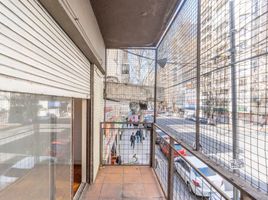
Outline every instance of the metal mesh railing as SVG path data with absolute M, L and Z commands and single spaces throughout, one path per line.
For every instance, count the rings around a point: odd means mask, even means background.
M 164 130 L 158 126 L 154 126 L 153 132 L 155 140 L 155 149 L 154 166 L 156 175 L 163 190 L 168 199 L 181 200 L 213 199 L 233 199 L 233 186 L 225 180 L 218 174 L 196 157 L 175 139 Z
M 107 49 L 107 65 L 105 97 L 106 98 L 105 109 L 106 121 L 118 121 L 125 122 L 134 116 L 138 116 L 142 119 L 149 115 L 153 115 L 154 101 L 155 63 L 155 50 L 147 49 Z
M 197 20 L 196 22 L 197 14 L 197 0 L 192 1 L 186 1 L 163 40 L 160 44 L 157 50 L 158 52 L 158 60 L 165 59 L 167 60 L 164 66 L 158 65 L 157 72 L 157 87 L 163 87 L 165 91 L 161 94 L 157 93 L 158 99 L 164 99 L 157 105 L 158 116 L 157 123 L 167 127 L 173 135 L 191 145 L 194 145 L 195 139 L 195 126 L 194 119 L 195 115 L 196 91 L 196 68 L 197 50 L 196 52 L 197 44 Z
M 139 123 L 141 124 L 125 123 L 102 123 L 101 126 L 102 150 L 101 155 L 102 153 L 102 164 L 105 165 L 150 165 L 151 159 L 151 130 L 152 124 L 146 124 Z
M 267 28 L 268 12 L 268 4 L 266 0 L 225 0 L 221 1 L 207 0 L 183 0 L 180 5 L 178 12 L 156 50 L 132 49 L 108 50 L 107 70 L 106 84 L 110 82 L 125 83 L 124 87 L 112 87 L 114 90 L 109 90 L 114 96 L 106 101 L 106 121 L 129 121 L 137 117 L 139 122 L 143 121 L 145 116 L 152 115 L 156 107 L 157 124 L 164 128 L 174 137 L 195 149 L 199 149 L 205 156 L 228 172 L 234 173 L 241 178 L 236 178 L 237 183 L 245 180 L 259 190 L 268 193 L 268 161 L 267 112 L 267 83 L 268 79 L 267 60 L 268 32 Z M 154 84 L 155 79 L 157 88 L 153 90 Z M 147 105 L 146 109 L 141 109 L 145 103 Z M 156 90 L 156 100 L 153 94 Z
M 266 152 L 268 148 L 267 125 L 267 92 L 268 71 L 267 67 L 268 25 L 268 2 L 264 0 L 226 0 L 222 1 L 206 0 L 202 1 L 194 0 L 187 0 L 182 2 L 178 13 L 157 49 L 158 61 L 166 61 L 159 64 L 157 68 L 157 86 L 163 88 L 163 92 L 156 94 L 163 101 L 157 102 L 157 123 L 166 129 L 176 138 L 195 148 L 197 147 L 196 141 L 200 141 L 200 150 L 209 158 L 226 169 L 238 175 L 256 188 L 266 193 L 268 192 L 268 157 Z

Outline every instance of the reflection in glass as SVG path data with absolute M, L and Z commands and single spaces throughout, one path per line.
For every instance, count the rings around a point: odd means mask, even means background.
M 40 95 L 24 94 L 4 92 L 0 92 L 0 199 L 18 199 L 18 194 L 21 200 L 36 199 L 40 200 L 53 198 L 56 199 L 70 199 L 71 195 L 70 182 L 71 169 L 70 171 L 71 161 L 71 99 L 46 96 Z

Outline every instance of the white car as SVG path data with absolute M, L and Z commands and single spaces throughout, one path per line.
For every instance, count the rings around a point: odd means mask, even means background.
M 228 195 L 229 199 L 233 200 L 233 186 L 231 184 L 224 180 L 222 185 L 221 188 L 221 189 L 226 195 L 227 197 Z M 216 192 L 212 193 L 210 198 L 208 199 L 211 200 L 221 200 L 223 199 L 219 193 L 215 191 Z
M 211 193 L 215 192 L 215 189 L 212 190 L 212 188 L 210 184 L 199 174 L 198 174 L 196 170 L 188 164 L 185 160 L 180 157 L 178 157 L 174 159 L 175 167 L 176 170 L 181 177 L 185 182 L 190 192 L 193 192 L 196 196 L 210 197 Z M 223 184 L 223 180 L 222 177 L 217 174 L 210 168 L 205 164 L 197 158 L 193 156 L 185 156 L 185 158 L 212 182 L 219 187 Z

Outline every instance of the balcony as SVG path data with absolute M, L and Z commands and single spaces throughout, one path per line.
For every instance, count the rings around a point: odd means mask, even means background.
M 89 200 L 110 199 L 118 200 L 121 199 L 129 199 L 142 200 L 146 199 L 151 200 L 155 199 L 160 200 L 164 200 L 165 198 L 160 186 L 154 173 L 152 168 L 148 166 L 105 166 L 100 169 L 94 184 L 88 187 L 81 200 L 91 199 Z
M 217 1 L 179 0 L 160 1 L 144 0 L 114 0 L 36 0 L 28 1 L 0 1 L 1 42 L 0 55 L 0 199 L 79 200 L 82 193 L 84 199 L 158 199 L 181 200 L 204 199 L 208 200 L 229 199 L 240 200 L 249 199 L 268 200 L 268 121 L 267 84 L 268 70 L 267 37 L 268 1 L 228 0 Z
M 101 124 L 101 138 L 102 144 L 101 148 L 102 162 L 95 183 L 87 188 L 83 195 L 83 199 L 138 199 L 206 199 L 210 198 L 227 199 L 231 198 L 220 189 L 223 184 L 234 187 L 218 174 L 198 159 L 188 147 L 184 146 L 167 132 L 156 125 L 151 123 L 141 123 L 107 122 Z M 204 169 L 210 173 L 211 177 L 204 173 Z M 195 166 L 192 162 L 199 163 L 199 166 Z

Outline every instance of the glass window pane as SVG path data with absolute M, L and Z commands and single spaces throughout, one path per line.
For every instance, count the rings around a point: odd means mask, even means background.
M 40 95 L 24 94 L 4 92 L 0 92 L 0 186 L 0 199 L 17 199 L 19 194 L 21 200 L 36 199 L 50 199 L 50 196 L 54 195 L 56 199 L 70 199 L 71 195 L 70 182 L 71 169 L 70 171 L 71 161 L 71 143 L 72 139 L 71 128 L 71 99 L 46 96 Z

